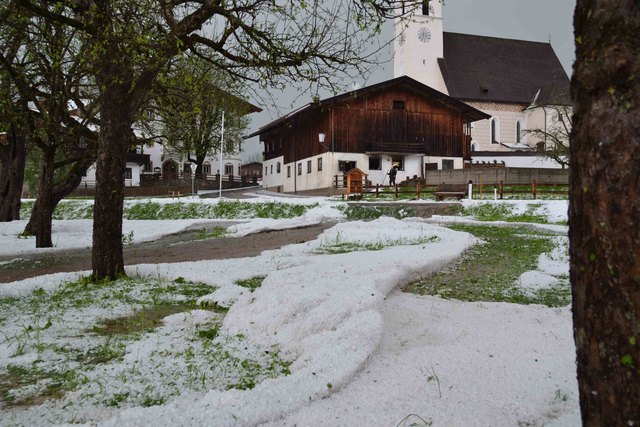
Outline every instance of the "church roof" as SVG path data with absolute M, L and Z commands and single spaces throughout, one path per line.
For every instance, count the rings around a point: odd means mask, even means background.
M 467 101 L 476 101 L 530 104 L 535 100 L 537 104 L 555 104 L 566 105 L 570 104 L 569 90 L 570 86 L 569 78 L 565 72 L 550 43 L 535 42 L 444 32 L 444 57 L 438 59 L 439 64 L 449 95 L 455 98 Z

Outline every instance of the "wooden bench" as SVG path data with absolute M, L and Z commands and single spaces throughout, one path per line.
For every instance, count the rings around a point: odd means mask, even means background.
M 442 201 L 446 198 L 451 198 L 455 197 L 457 200 L 461 200 L 463 198 L 468 195 L 468 184 L 444 184 L 444 183 L 437 186 L 437 191 L 433 193 L 437 201 Z
M 169 194 L 170 194 L 172 198 L 176 198 L 176 197 L 180 198 L 182 195 L 180 191 L 170 191 Z

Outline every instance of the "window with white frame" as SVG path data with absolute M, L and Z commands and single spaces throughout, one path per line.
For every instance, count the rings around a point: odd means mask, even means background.
M 290 178 L 291 176 L 291 166 L 289 166 L 291 165 L 287 166 L 287 178 Z
M 395 166 L 397 170 L 402 171 L 404 171 L 404 157 L 393 157 L 392 160 L 392 166 Z
M 382 168 L 382 161 L 381 157 L 377 156 L 370 156 L 369 159 L 369 170 L 381 170 Z
M 322 157 L 319 157 L 317 160 L 317 168 L 318 172 L 322 171 L 322 165 L 323 167 L 322 161 Z
M 311 173 L 312 169 L 312 162 L 313 161 L 309 160 L 307 162 L 307 173 Z
M 229 163 L 225 164 L 225 175 L 233 175 L 233 164 Z
M 276 167 L 276 171 L 279 175 L 281 172 L 281 163 L 279 162 L 277 162 Z

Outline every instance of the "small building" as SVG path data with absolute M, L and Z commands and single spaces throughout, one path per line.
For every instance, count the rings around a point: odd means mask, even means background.
M 415 177 L 423 177 L 426 170 L 463 168 L 465 161 L 470 161 L 470 123 L 488 118 L 487 114 L 406 76 L 398 78 L 308 104 L 264 126 L 249 137 L 258 135 L 264 146 L 263 187 L 282 192 L 311 192 L 319 194 L 332 194 L 337 181 L 344 178 L 344 172 L 357 167 L 365 173 L 372 184 L 383 184 L 388 181 L 387 173 L 394 164 L 398 170 L 397 181 Z
M 240 176 L 251 179 L 261 180 L 263 175 L 262 170 L 263 164 L 260 162 L 249 162 L 251 163 L 242 164 L 240 167 Z

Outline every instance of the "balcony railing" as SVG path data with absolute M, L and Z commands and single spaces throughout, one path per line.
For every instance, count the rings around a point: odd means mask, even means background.
M 409 142 L 398 143 L 394 142 L 371 142 L 367 144 L 367 151 L 377 153 L 424 153 L 425 151 L 424 143 L 420 142 L 413 143 Z

